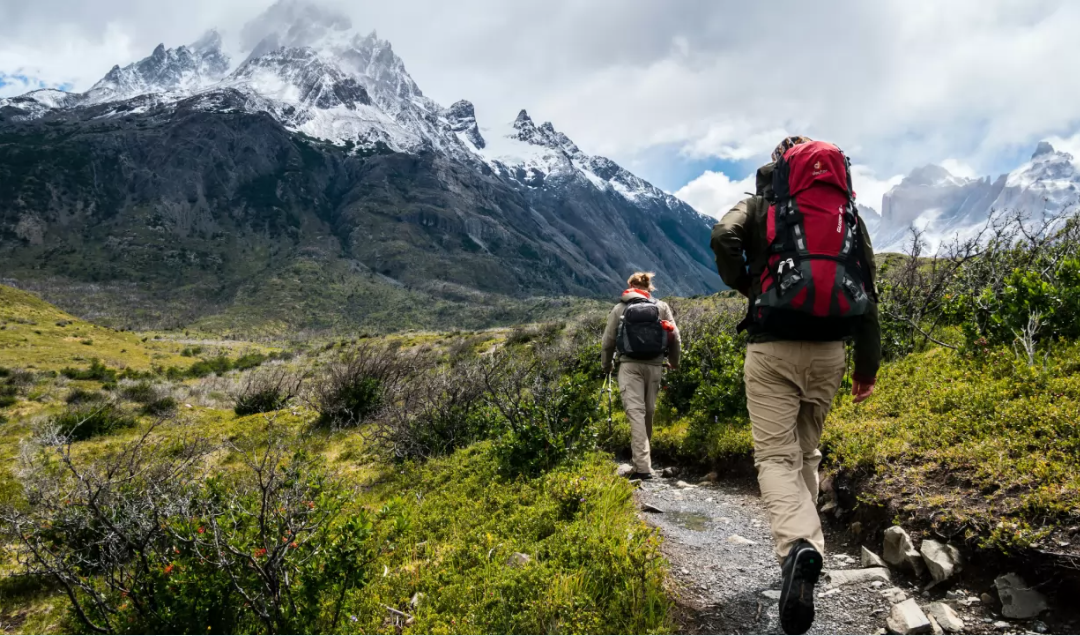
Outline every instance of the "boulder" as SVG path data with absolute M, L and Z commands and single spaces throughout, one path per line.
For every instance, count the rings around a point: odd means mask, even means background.
M 890 571 L 886 568 L 871 568 L 867 569 L 847 570 L 835 570 L 827 572 L 825 575 L 826 586 L 831 589 L 847 585 L 866 583 L 877 581 L 884 582 L 890 582 Z
M 883 555 L 884 560 L 891 566 L 912 571 L 917 575 L 921 575 L 925 570 L 925 564 L 920 553 L 914 547 L 909 535 L 899 526 L 894 526 L 885 531 Z
M 647 503 L 641 505 L 641 511 L 648 513 L 654 513 L 661 514 L 665 511 L 655 506 Z
M 898 604 L 907 600 L 907 594 L 902 589 L 895 587 L 890 587 L 878 592 L 888 601 L 893 604 Z
M 678 475 L 679 471 L 677 467 L 665 467 L 661 472 L 661 477 L 666 478 L 670 478 L 674 477 Z
M 961 555 L 955 547 L 932 540 L 924 540 L 921 546 L 921 552 L 923 560 L 932 577 L 935 582 L 943 582 L 950 579 L 961 570 Z
M 936 636 L 943 636 L 944 632 L 943 629 L 932 615 L 928 615 L 929 620 L 931 624 L 932 633 Z
M 1010 573 L 995 579 L 995 586 L 1002 604 L 1002 614 L 1006 617 L 1016 619 L 1029 619 L 1037 617 L 1040 613 L 1048 609 L 1047 601 L 1044 595 L 1027 585 L 1025 581 L 1018 575 L 1014 573 Z
M 511 554 L 507 561 L 507 565 L 514 567 L 523 567 L 529 563 L 532 559 L 530 555 L 524 553 L 516 552 Z
M 616 475 L 620 477 L 626 477 L 634 472 L 633 466 L 627 463 L 623 463 L 618 465 L 616 469 Z
M 928 615 L 937 622 L 944 631 L 950 633 L 960 633 L 964 631 L 965 626 L 964 622 L 950 606 L 941 602 L 937 602 L 930 605 L 927 610 Z
M 927 616 L 912 598 L 893 606 L 886 625 L 893 634 L 932 634 L 932 626 Z
M 875 553 L 864 547 L 861 548 L 861 563 L 863 568 L 887 568 L 888 564 L 879 556 Z

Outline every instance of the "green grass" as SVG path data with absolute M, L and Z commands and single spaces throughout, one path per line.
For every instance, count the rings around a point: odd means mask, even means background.
M 58 309 L 30 293 L 0 285 L 0 367 L 29 367 L 41 370 L 58 370 L 65 367 L 75 366 L 96 356 L 107 366 L 119 368 L 148 369 L 155 365 L 163 366 L 176 365 L 187 366 L 190 362 L 179 355 L 181 347 L 173 342 L 161 340 L 142 341 L 142 337 L 134 333 L 117 331 L 80 320 Z
M 1029 367 L 1007 349 L 992 350 L 975 357 L 940 349 L 912 355 L 883 369 L 873 398 L 859 406 L 845 396 L 827 423 L 824 440 L 828 466 L 835 471 L 864 477 L 863 500 L 887 505 L 906 516 L 952 528 L 964 528 L 970 538 L 1008 548 L 1030 546 L 1057 529 L 1080 521 L 1080 396 L 1080 344 L 1058 344 L 1043 366 Z
M 379 497 L 388 503 L 380 514 L 384 548 L 374 570 L 387 572 L 359 594 L 355 632 L 384 631 L 385 605 L 410 613 L 409 600 L 418 592 L 424 595 L 410 632 L 418 633 L 652 633 L 672 630 L 669 599 L 664 591 L 665 563 L 659 552 L 659 535 L 637 519 L 629 483 L 613 475 L 611 461 L 598 455 L 535 479 L 505 479 L 498 476 L 498 465 L 490 443 L 482 443 L 425 465 L 409 467 L 379 488 Z M 515 552 L 532 557 L 522 568 L 508 564 Z

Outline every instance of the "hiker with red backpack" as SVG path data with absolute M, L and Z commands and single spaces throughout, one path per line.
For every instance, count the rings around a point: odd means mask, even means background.
M 822 568 L 824 541 L 816 505 L 818 497 L 818 469 L 822 456 L 818 446 L 826 416 L 847 369 L 844 342 L 854 340 L 853 394 L 857 403 L 871 395 L 880 363 L 880 332 L 875 287 L 876 268 L 869 235 L 857 212 L 848 158 L 834 145 L 801 137 L 788 137 L 775 149 L 770 163 L 757 170 L 756 194 L 740 202 L 714 226 L 710 243 L 723 281 L 749 299 L 747 316 L 738 329 L 747 329 L 749 337 L 744 372 L 748 409 L 752 425 L 755 461 L 762 498 L 767 508 L 783 579 L 780 603 L 781 626 L 787 634 L 803 634 L 811 627 L 814 617 L 813 592 Z
M 627 288 L 609 314 L 602 340 L 602 368 L 605 374 L 610 374 L 618 353 L 618 381 L 621 397 L 630 425 L 633 472 L 629 477 L 633 479 L 649 479 L 653 477 L 650 448 L 653 415 L 665 365 L 678 369 L 681 350 L 680 336 L 670 306 L 652 295 L 654 274 L 638 272 L 629 278 Z

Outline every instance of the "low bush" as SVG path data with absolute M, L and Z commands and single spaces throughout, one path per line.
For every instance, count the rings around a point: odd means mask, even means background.
M 115 383 L 117 380 L 117 371 L 109 368 L 98 359 L 94 357 L 91 361 L 90 366 L 86 369 L 65 368 L 61 370 L 61 374 L 66 377 L 73 380 L 96 381 L 104 383 Z
M 158 397 L 151 401 L 145 403 L 140 412 L 146 415 L 157 417 L 165 417 L 175 413 L 178 408 L 178 403 L 176 399 L 170 396 Z
M 137 422 L 133 416 L 110 402 L 104 402 L 70 406 L 62 413 L 50 419 L 48 428 L 53 429 L 63 438 L 78 441 L 112 433 L 118 430 L 134 427 Z
M 331 428 L 355 427 L 365 422 L 387 405 L 392 404 L 397 400 L 403 388 L 426 364 L 418 353 L 404 353 L 385 345 L 363 343 L 328 365 L 320 376 L 310 385 L 306 397 L 308 403 L 319 415 L 319 425 Z
M 159 397 L 158 392 L 150 382 L 144 380 L 136 383 L 123 386 L 120 392 L 121 396 L 129 401 L 141 404 L 147 404 L 154 401 Z
M 101 402 L 107 399 L 105 394 L 98 391 L 91 391 L 80 388 L 73 388 L 67 395 L 65 399 L 66 404 L 77 405 Z
M 290 400 L 298 395 L 303 379 L 282 366 L 265 372 L 251 375 L 247 378 L 241 389 L 233 395 L 235 415 L 241 416 L 276 411 L 285 407 Z
M 414 377 L 404 386 L 398 400 L 384 408 L 366 432 L 373 444 L 394 461 L 406 459 L 424 459 L 446 454 L 487 437 L 492 433 L 492 419 L 486 407 L 484 377 L 480 361 L 466 359 L 458 359 L 445 367 L 436 367 Z
M 19 540 L 18 552 L 28 575 L 53 578 L 67 593 L 74 625 L 64 631 L 144 633 L 331 633 L 343 628 L 345 603 L 368 579 L 373 526 L 361 510 L 344 517 L 343 510 L 355 495 L 326 468 L 320 456 L 306 454 L 296 439 L 270 429 L 269 437 L 243 439 L 225 448 L 241 460 L 230 474 L 204 478 L 203 463 L 217 447 L 199 439 L 179 442 L 150 433 L 92 460 L 72 454 L 70 445 L 47 439 L 24 454 L 19 472 L 29 505 L 5 506 L 1 518 Z

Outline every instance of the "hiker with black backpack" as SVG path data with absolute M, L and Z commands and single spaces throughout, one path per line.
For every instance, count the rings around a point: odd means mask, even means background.
M 757 170 L 756 194 L 740 202 L 714 226 L 711 242 L 720 275 L 727 285 L 749 298 L 748 314 L 738 328 L 748 330 L 749 339 L 744 370 L 748 409 L 752 425 L 755 461 L 762 498 L 767 508 L 783 579 L 780 602 L 781 626 L 787 634 L 803 634 L 811 627 L 814 617 L 813 593 L 821 571 L 825 545 L 817 509 L 819 464 L 822 456 L 818 447 L 826 415 L 840 387 L 846 368 L 845 341 L 854 340 L 853 394 L 857 403 L 871 395 L 880 363 L 880 333 L 875 285 L 876 269 L 869 235 L 857 212 L 848 158 L 834 145 L 801 137 L 788 137 L 775 149 L 770 163 Z
M 633 472 L 630 479 L 651 479 L 653 475 L 651 466 L 650 445 L 653 415 L 665 364 L 676 369 L 679 363 L 681 342 L 671 309 L 666 303 L 652 296 L 654 274 L 638 272 L 629 278 L 628 287 L 610 313 L 602 340 L 602 368 L 605 374 L 610 374 L 618 353 L 618 383 L 625 412 L 630 423 Z

